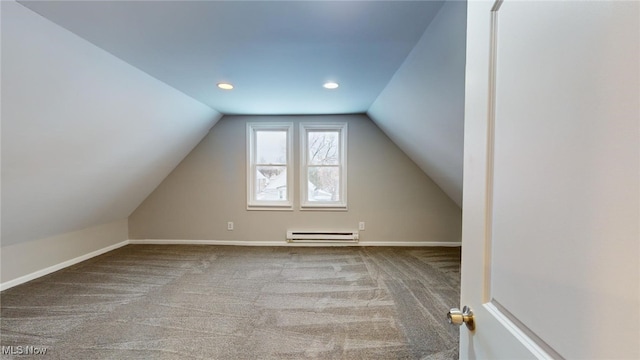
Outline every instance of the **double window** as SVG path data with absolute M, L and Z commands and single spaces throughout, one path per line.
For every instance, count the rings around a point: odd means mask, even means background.
M 346 151 L 347 127 L 346 123 L 333 124 L 321 123 L 302 123 L 299 128 L 300 136 L 299 148 L 300 172 L 299 181 L 301 209 L 347 209 L 346 185 L 347 168 L 346 163 Z M 248 160 L 248 209 L 280 209 L 289 210 L 293 208 L 294 167 L 293 162 L 293 123 L 248 123 L 247 128 Z

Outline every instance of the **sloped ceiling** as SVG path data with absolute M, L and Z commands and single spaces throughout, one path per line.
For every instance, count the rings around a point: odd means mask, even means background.
M 209 130 L 223 114 L 326 114 L 366 112 L 459 205 L 461 197 L 463 89 L 458 88 L 464 72 L 464 24 L 465 2 L 415 1 L 192 1 L 2 1 L 2 245 L 50 236 L 127 217 Z M 231 81 L 237 88 L 226 92 L 215 87 L 216 82 Z M 321 87 L 324 81 L 338 81 L 342 86 L 332 92 Z
M 322 114 L 365 113 L 412 49 L 442 5 L 442 1 L 19 1 L 25 6 L 140 69 L 224 114 Z M 335 91 L 328 91 L 321 86 L 325 81 L 338 81 L 342 87 Z M 232 82 L 236 88 L 232 91 L 221 91 L 215 84 L 223 81 Z
M 2 1 L 2 29 L 1 164 L 2 246 L 48 237 L 126 218 L 191 150 L 222 115 L 120 60 L 14 2 Z
M 463 154 L 466 28 L 466 2 L 447 2 L 429 26 L 416 46 L 368 111 L 368 115 L 375 121 L 392 140 L 460 206 L 462 205 Z

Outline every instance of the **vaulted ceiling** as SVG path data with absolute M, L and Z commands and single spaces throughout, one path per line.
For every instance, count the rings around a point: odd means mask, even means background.
M 147 73 L 224 114 L 325 114 L 366 112 L 420 38 L 442 5 L 442 1 L 18 1 L 23 5 Z M 327 81 L 336 81 L 342 86 L 336 91 L 327 91 L 321 85 Z M 232 91 L 222 91 L 215 86 L 219 82 L 231 82 L 236 88 Z
M 462 168 L 466 3 L 454 1 L 90 1 L 2 1 L 2 245 L 42 238 L 126 218 L 204 136 L 223 114 L 324 114 L 365 113 L 459 205 L 462 201 Z M 216 87 L 217 82 L 232 82 L 236 88 L 227 92 Z M 337 81 L 341 86 L 334 91 L 322 88 L 324 81 Z

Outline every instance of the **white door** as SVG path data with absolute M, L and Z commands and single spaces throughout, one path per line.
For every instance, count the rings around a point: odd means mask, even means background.
M 462 289 L 460 305 L 469 305 L 474 313 L 475 331 L 462 326 L 460 352 L 462 359 L 525 359 L 530 358 L 599 359 L 640 359 L 640 125 L 640 1 L 515 1 L 507 0 L 502 3 L 470 1 L 468 5 L 463 226 Z

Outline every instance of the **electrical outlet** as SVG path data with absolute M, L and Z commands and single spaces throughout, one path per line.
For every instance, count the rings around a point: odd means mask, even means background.
M 365 231 L 365 222 L 359 222 L 359 230 L 363 231 L 364 229 Z
M 234 230 L 234 223 L 232 222 L 228 222 L 227 225 L 227 230 L 230 231 Z

